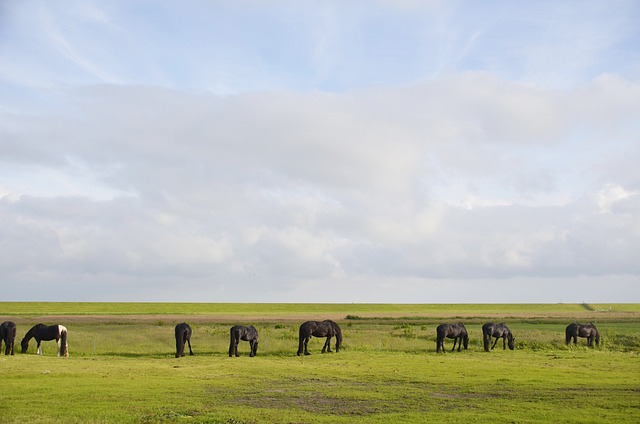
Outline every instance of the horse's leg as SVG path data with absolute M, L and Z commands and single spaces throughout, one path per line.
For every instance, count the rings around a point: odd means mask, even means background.
M 38 355 L 42 355 L 41 340 L 37 340 L 37 353 Z
M 451 352 L 455 351 L 456 343 L 458 340 L 457 336 L 456 338 L 455 336 L 453 339 L 453 347 L 451 351 L 453 351 Z
M 256 342 L 255 339 L 253 339 L 249 341 L 250 345 L 250 357 L 254 357 L 255 355 L 255 346 Z
M 503 350 L 506 350 L 506 336 L 502 336 L 503 344 Z
M 304 342 L 304 354 L 306 355 L 310 355 L 310 352 L 308 350 L 308 344 L 310 337 L 305 337 Z
M 193 354 L 190 342 L 190 338 L 187 338 L 187 343 L 189 348 L 190 354 L 190 356 L 193 356 Z
M 494 342 L 491 348 L 492 351 L 495 347 L 499 339 L 499 337 L 496 337 Z
M 331 353 L 330 344 L 331 338 L 332 336 L 328 335 L 330 336 L 327 336 L 325 343 L 322 350 L 322 353 L 328 352 Z

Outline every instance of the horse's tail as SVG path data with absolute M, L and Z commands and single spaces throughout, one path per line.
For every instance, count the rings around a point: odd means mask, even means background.
M 13 324 L 9 329 L 6 340 L 7 344 L 9 347 L 9 352 L 12 356 L 14 353 L 14 348 L 15 340 L 17 332 L 17 328 L 15 324 Z
M 485 323 L 482 327 L 483 347 L 485 352 L 489 352 L 490 340 L 490 336 L 489 334 L 491 330 L 490 329 L 491 324 L 489 323 Z
M 60 337 L 59 344 L 60 342 L 59 351 L 59 356 L 61 356 L 68 357 L 68 353 L 67 336 L 68 336 L 66 327 L 59 325 L 59 333 Z
M 307 335 L 307 331 L 305 323 L 303 323 L 299 328 L 299 347 L 297 353 L 298 357 L 299 356 L 303 353 L 304 349 L 304 340 L 306 339 Z
M 235 327 L 232 327 L 230 330 L 230 336 L 229 353 L 229 357 L 232 357 L 235 352 L 234 353 L 235 349 L 234 349 L 236 338 L 235 331 Z
M 446 331 L 443 325 L 439 325 L 436 330 L 436 352 L 439 353 L 444 340 Z
M 332 321 L 332 326 L 335 334 L 336 340 L 335 348 L 337 353 L 340 350 L 342 342 L 342 334 L 341 329 L 337 323 L 333 322 Z
M 184 331 L 183 325 L 179 324 L 175 327 L 176 350 L 175 358 L 176 357 L 177 358 L 181 356 L 184 350 Z

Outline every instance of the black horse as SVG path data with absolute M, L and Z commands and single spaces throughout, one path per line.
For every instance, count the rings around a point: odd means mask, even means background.
M 14 355 L 14 344 L 16 333 L 16 324 L 11 321 L 4 321 L 0 326 L 0 352 L 3 341 L 5 344 L 5 355 Z
M 58 347 L 58 351 L 57 356 L 68 356 L 67 329 L 61 325 L 57 325 L 47 326 L 43 324 L 37 324 L 29 330 L 21 341 L 22 353 L 26 353 L 30 339 L 35 337 L 37 344 L 37 354 L 42 355 L 41 341 L 45 341 L 56 340 Z
M 335 351 L 339 352 L 342 342 L 342 333 L 338 324 L 331 320 L 325 320 L 323 321 L 309 321 L 305 322 L 300 326 L 299 333 L 299 347 L 297 353 L 298 357 L 304 352 L 305 355 L 310 355 L 307 348 L 309 340 L 312 336 L 319 337 L 326 337 L 325 343 L 322 349 L 322 353 L 331 352 L 330 345 L 331 338 L 335 336 L 336 340 L 335 347 Z
M 502 338 L 503 342 L 503 350 L 506 350 L 506 345 L 508 341 L 509 350 L 514 350 L 514 342 L 515 338 L 510 330 L 505 324 L 501 323 L 497 324 L 491 323 L 485 323 L 482 327 L 484 350 L 488 352 L 494 348 L 500 338 Z M 495 337 L 495 341 L 490 349 L 491 339 L 492 337 Z
M 252 357 L 256 356 L 258 345 L 258 333 L 254 326 L 247 326 L 235 325 L 230 330 L 230 334 L 229 357 L 235 356 L 238 357 L 238 345 L 240 340 L 249 341 L 251 351 L 249 356 Z
M 175 329 L 176 347 L 176 352 L 175 357 L 177 358 L 185 356 L 185 343 L 187 343 L 189 348 L 190 355 L 193 356 L 190 340 L 192 333 L 192 329 L 187 323 L 183 322 L 176 325 Z
M 458 344 L 458 351 L 459 353 L 463 342 L 464 344 L 464 349 L 468 349 L 468 334 L 466 328 L 462 323 L 459 322 L 455 324 L 440 324 L 437 328 L 437 345 L 436 350 L 438 353 L 442 350 L 444 353 L 444 341 L 445 337 L 454 339 L 452 351 L 455 351 L 456 341 Z
M 566 327 L 565 336 L 566 334 L 566 343 L 568 346 L 573 338 L 573 343 L 577 345 L 577 337 L 587 338 L 587 344 L 589 347 L 593 347 L 593 343 L 595 339 L 596 346 L 599 346 L 600 340 L 600 335 L 598 331 L 593 323 L 583 324 L 572 323 Z

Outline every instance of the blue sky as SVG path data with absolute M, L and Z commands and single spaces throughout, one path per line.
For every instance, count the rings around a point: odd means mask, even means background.
M 271 301 L 422 302 L 640 302 L 640 173 L 637 169 L 640 153 L 640 6 L 636 1 L 590 2 L 469 2 L 459 1 L 283 2 L 27 1 L 0 4 L 0 283 L 13 288 L 8 300 Z M 343 295 L 329 298 L 322 294 L 334 289 Z

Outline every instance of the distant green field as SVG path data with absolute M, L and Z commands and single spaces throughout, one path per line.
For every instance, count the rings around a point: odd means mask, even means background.
M 537 316 L 559 317 L 570 316 L 601 316 L 605 317 L 609 314 L 632 315 L 640 314 L 640 304 L 599 304 L 595 305 L 577 304 L 360 304 L 356 303 L 350 304 L 297 303 L 291 304 L 261 303 L 135 303 L 65 302 L 0 302 L 0 316 L 5 316 L 80 315 L 225 315 L 233 314 L 237 316 L 254 315 L 272 316 L 278 318 L 285 318 L 292 315 L 309 314 L 339 314 L 366 317 L 394 317 L 403 316 L 407 317 L 444 316 L 450 317 L 489 316 L 512 316 L 516 317 Z
M 0 407 L 0 422 L 141 423 L 306 423 L 469 422 L 636 422 L 640 407 L 640 305 L 423 305 L 88 303 L 9 303 L 0 303 L 0 320 L 10 319 L 18 322 L 18 341 L 35 322 L 65 324 L 69 330 L 70 358 L 56 358 L 54 342 L 43 342 L 44 356 L 37 356 L 33 339 L 27 353 L 0 357 L 0 371 L 3 397 Z M 308 319 L 322 319 L 327 316 L 336 317 L 344 333 L 343 349 L 340 353 L 321 354 L 322 340 L 310 340 L 311 357 L 296 357 L 299 322 Z M 471 337 L 468 351 L 435 354 L 435 324 L 456 320 L 464 321 Z M 481 324 L 488 319 L 507 322 L 516 337 L 516 350 L 503 352 L 501 342 L 492 353 L 482 351 Z M 240 343 L 240 358 L 228 358 L 228 332 L 230 323 L 255 324 L 261 336 L 257 358 L 248 358 L 248 342 Z M 587 348 L 583 338 L 577 347 L 564 344 L 564 327 L 574 319 L 596 322 L 603 337 L 600 348 Z M 192 324 L 194 357 L 175 358 L 174 324 L 183 320 Z M 451 340 L 446 340 L 445 349 L 451 349 Z

